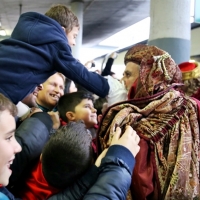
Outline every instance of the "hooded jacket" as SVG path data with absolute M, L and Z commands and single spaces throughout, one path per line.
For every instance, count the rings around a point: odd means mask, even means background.
M 44 82 L 52 75 L 57 72 L 63 73 L 68 78 L 83 86 L 83 87 L 99 96 L 104 97 L 108 94 L 109 86 L 106 79 L 94 72 L 90 72 L 78 61 L 72 56 L 70 47 L 65 33 L 58 22 L 44 15 L 33 12 L 28 12 L 21 15 L 17 24 L 13 31 L 11 37 L 0 42 L 0 93 L 2 93 L 10 99 L 16 104 L 34 90 L 36 86 Z

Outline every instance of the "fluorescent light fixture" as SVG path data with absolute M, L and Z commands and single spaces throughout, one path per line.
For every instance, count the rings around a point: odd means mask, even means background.
M 150 17 L 148 17 L 133 25 L 117 33 L 110 37 L 99 43 L 99 45 L 110 46 L 118 48 L 122 48 L 123 47 L 131 45 L 129 44 L 134 44 L 148 39 L 149 35 L 150 25 Z
M 149 36 L 150 26 L 150 17 L 148 17 L 129 27 L 115 34 L 99 43 L 99 45 L 116 47 L 120 49 L 128 46 L 131 44 L 135 44 L 145 40 L 148 40 Z M 193 23 L 194 21 L 194 8 L 195 4 L 194 0 L 191 0 L 190 13 L 190 23 Z
M 0 27 L 0 36 L 6 36 L 7 35 L 5 30 Z

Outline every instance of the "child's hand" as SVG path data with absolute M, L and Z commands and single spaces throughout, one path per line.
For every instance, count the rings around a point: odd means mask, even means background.
M 105 149 L 98 157 L 95 163 L 96 166 L 99 167 L 101 163 L 101 161 L 105 156 L 107 152 L 108 149 Z
M 136 156 L 140 149 L 140 146 L 139 148 L 138 144 L 140 140 L 139 136 L 137 135 L 136 130 L 135 132 L 131 126 L 127 126 L 125 131 L 121 137 L 121 128 L 117 127 L 116 132 L 113 136 L 110 147 L 112 145 L 121 145 L 125 147 L 130 150 L 134 157 Z
M 40 108 L 36 107 L 32 107 L 30 110 L 30 112 L 28 116 L 29 117 L 30 117 L 34 114 L 38 112 L 43 112 Z
M 53 122 L 53 129 L 58 129 L 60 126 L 60 119 L 58 111 L 56 112 L 51 111 L 47 113 L 50 115 L 50 116 Z

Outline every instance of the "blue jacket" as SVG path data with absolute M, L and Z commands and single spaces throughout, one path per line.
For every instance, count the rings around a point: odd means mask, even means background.
M 16 198 L 11 194 L 13 193 L 11 193 L 4 187 L 0 187 L 0 200 L 21 200 L 17 198 Z
M 49 200 L 78 200 L 82 199 L 87 200 L 126 200 L 126 196 L 131 183 L 131 177 L 132 173 L 135 163 L 135 159 L 131 153 L 128 149 L 120 145 L 112 145 L 108 150 L 107 154 L 102 160 L 101 164 L 98 170 L 99 175 L 97 178 L 95 172 L 95 167 L 92 171 L 90 176 L 88 173 L 76 184 L 49 198 Z
M 135 163 L 135 159 L 131 153 L 128 149 L 120 145 L 114 145 L 109 148 L 107 153 L 105 157 L 102 159 L 101 165 L 99 170 L 100 170 L 98 178 L 94 185 L 92 186 L 84 197 L 83 200 L 126 200 L 126 196 L 131 184 L 132 173 Z
M 11 37 L 0 42 L 0 93 L 2 93 L 9 98 L 16 104 L 26 96 L 33 91 L 36 86 L 44 82 L 52 75 L 56 72 L 60 72 L 70 79 L 81 85 L 88 90 L 104 98 L 109 93 L 109 86 L 106 79 L 94 72 L 90 72 L 79 62 L 72 56 L 70 47 L 68 43 L 66 35 L 58 22 L 44 15 L 33 12 L 29 12 L 21 15 L 17 24 L 13 31 Z

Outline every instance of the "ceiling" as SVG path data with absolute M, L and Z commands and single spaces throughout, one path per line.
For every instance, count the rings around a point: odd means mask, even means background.
M 102 41 L 110 36 L 127 27 L 149 16 L 150 0 L 83 0 L 84 5 L 83 24 L 83 43 L 84 47 L 94 47 L 98 45 Z M 0 17 L 2 26 L 6 31 L 9 36 L 16 24 L 20 14 L 25 12 L 32 11 L 38 12 L 43 14 L 54 4 L 64 4 L 70 7 L 71 0 L 9 0 L 0 0 Z M 20 8 L 20 4 L 22 5 Z

